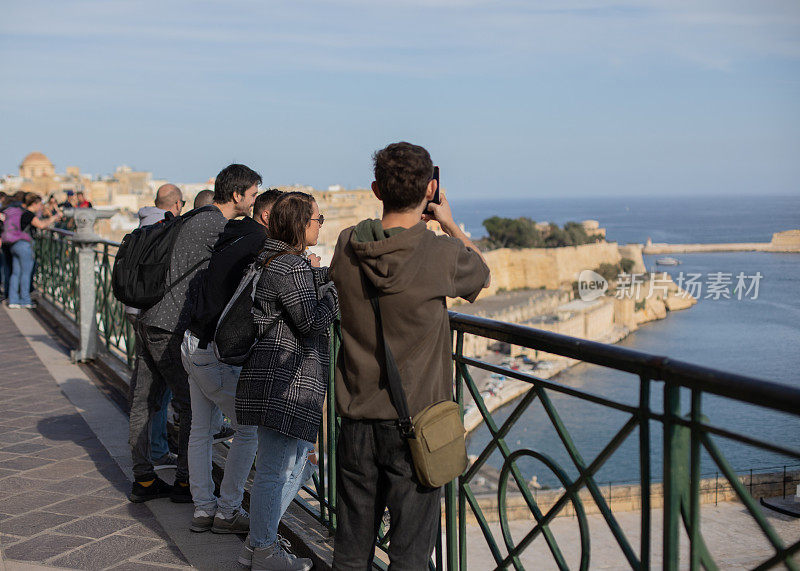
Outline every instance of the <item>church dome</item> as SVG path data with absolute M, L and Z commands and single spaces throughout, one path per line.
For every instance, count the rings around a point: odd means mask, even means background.
M 32 152 L 26 156 L 20 165 L 20 176 L 27 178 L 46 176 L 52 177 L 54 174 L 54 167 L 50 160 L 41 152 Z

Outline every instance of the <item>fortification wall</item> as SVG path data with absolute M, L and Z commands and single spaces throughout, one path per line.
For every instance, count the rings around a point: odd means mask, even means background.
M 555 248 L 512 249 L 506 248 L 494 250 L 485 253 L 487 263 L 492 271 L 492 285 L 482 292 L 482 296 L 494 295 L 499 289 L 512 290 L 526 288 L 540 288 L 555 289 L 561 286 L 570 285 L 582 270 L 598 268 L 602 263 L 618 264 L 621 259 L 619 248 L 616 243 L 599 242 L 585 245 Z
M 775 233 L 773 234 L 771 242 L 772 248 L 777 251 L 790 252 L 800 252 L 800 229 L 796 229 Z

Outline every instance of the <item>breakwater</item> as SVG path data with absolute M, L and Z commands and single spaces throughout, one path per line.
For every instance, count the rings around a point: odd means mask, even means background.
M 770 242 L 737 243 L 675 244 L 646 242 L 641 253 L 645 254 L 701 253 L 714 252 L 735 252 L 754 251 L 771 252 L 800 253 L 800 230 L 789 230 L 781 232 L 774 233 Z

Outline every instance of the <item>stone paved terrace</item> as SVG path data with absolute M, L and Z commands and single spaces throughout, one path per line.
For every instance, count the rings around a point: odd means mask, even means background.
M 44 568 L 140 570 L 159 569 L 242 569 L 234 560 L 242 543 L 239 537 L 189 533 L 187 524 L 191 517 L 191 505 L 171 503 L 167 498 L 140 504 L 131 504 L 126 497 L 130 484 L 130 460 L 127 444 L 127 416 L 100 392 L 81 367 L 69 363 L 66 349 L 50 336 L 28 310 L 0 309 L 0 570 Z M 173 474 L 162 475 L 170 483 Z

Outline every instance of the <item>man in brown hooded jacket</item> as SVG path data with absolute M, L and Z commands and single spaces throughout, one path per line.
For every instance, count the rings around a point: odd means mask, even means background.
M 369 280 L 378 290 L 386 340 L 397 362 L 411 416 L 433 403 L 452 398 L 452 378 L 451 339 L 445 297 L 460 297 L 472 302 L 489 281 L 489 270 L 479 251 L 455 223 L 443 191 L 440 204 L 430 203 L 431 216 L 422 214 L 437 189 L 431 158 L 424 148 L 404 142 L 391 144 L 374 155 L 375 179 L 371 188 L 384 207 L 382 220 L 366 220 L 340 233 L 330 270 L 340 296 L 342 320 L 342 345 L 335 372 L 336 408 L 342 419 L 337 451 L 337 499 L 338 519 L 334 560 L 334 569 L 368 569 L 373 556 L 377 532 L 386 506 L 390 513 L 392 534 L 388 552 L 393 569 L 424 569 L 432 552 L 438 528 L 441 488 L 432 489 L 422 486 L 415 476 L 407 443 L 402 439 L 397 424 L 398 414 L 390 398 L 380 337 L 364 280 Z M 447 236 L 438 236 L 425 227 L 427 219 L 437 220 Z

